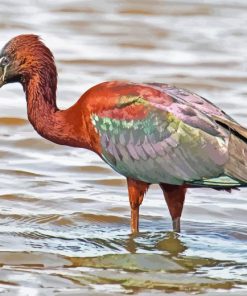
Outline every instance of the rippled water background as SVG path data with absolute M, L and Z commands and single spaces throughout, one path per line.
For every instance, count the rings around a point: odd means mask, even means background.
M 164 295 L 165 292 L 181 296 L 202 293 L 206 295 L 247 295 L 247 190 L 236 191 L 231 194 L 204 189 L 189 190 L 183 216 L 182 234 L 177 236 L 170 232 L 171 227 L 168 212 L 160 190 L 154 186 L 148 193 L 141 208 L 141 234 L 131 237 L 129 229 L 129 207 L 125 180 L 110 169 L 95 155 L 85 150 L 54 145 L 38 136 L 26 119 L 25 99 L 20 85 L 9 85 L 0 89 L 0 157 L 1 161 L 0 174 L 0 294 L 28 296 L 45 295 Z M 56 1 L 0 0 L 0 48 L 14 35 L 30 32 L 40 34 L 55 55 L 59 73 L 58 106 L 62 108 L 70 106 L 87 88 L 101 81 L 116 79 L 165 82 L 188 88 L 210 99 L 241 123 L 247 125 L 246 111 L 247 107 L 247 33 L 246 20 L 247 2 L 243 0 L 230 1 L 224 0 L 169 0 L 150 0 Z

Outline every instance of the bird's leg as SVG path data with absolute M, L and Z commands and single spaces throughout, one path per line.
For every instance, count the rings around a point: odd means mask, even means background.
M 186 188 L 185 186 L 180 185 L 160 184 L 161 189 L 162 188 L 167 205 L 173 222 L 173 231 L 178 232 L 180 232 L 180 218 L 182 213 L 184 201 L 185 200 Z
M 130 178 L 127 178 L 128 191 L 129 195 L 129 199 L 131 210 L 131 229 L 132 233 L 137 233 L 139 230 L 139 207 L 143 201 L 144 195 L 148 189 L 149 185 L 149 184 L 144 182 L 135 180 Z

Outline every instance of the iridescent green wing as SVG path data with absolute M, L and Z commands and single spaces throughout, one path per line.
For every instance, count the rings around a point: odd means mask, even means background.
M 227 135 L 223 129 L 207 116 L 187 106 L 181 105 L 175 101 L 168 105 L 162 104 L 158 102 L 148 100 L 143 96 L 120 96 L 117 104 L 110 109 L 101 111 L 97 114 L 91 114 L 92 121 L 99 135 L 102 149 L 102 158 L 115 170 L 125 176 L 151 183 L 166 183 L 175 184 L 192 183 L 196 181 L 200 183 L 207 179 L 215 178 L 223 174 L 223 166 L 227 159 L 227 144 L 225 138 Z

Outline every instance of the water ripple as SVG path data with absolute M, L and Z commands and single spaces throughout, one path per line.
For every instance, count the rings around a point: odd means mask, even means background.
M 182 232 L 179 236 L 171 232 L 171 222 L 161 191 L 154 185 L 145 197 L 140 214 L 140 235 L 129 235 L 129 207 L 125 180 L 110 169 L 95 155 L 85 150 L 55 145 L 37 136 L 26 117 L 26 104 L 23 92 L 19 85 L 12 84 L 1 88 L 0 133 L 1 184 L 0 191 L 1 204 L 0 209 L 0 293 L 4 295 L 92 295 L 162 295 L 166 292 L 181 296 L 199 293 L 210 296 L 220 293 L 230 295 L 246 295 L 247 248 L 246 211 L 247 207 L 246 190 L 235 191 L 231 194 L 205 189 L 189 190 L 183 215 Z M 193 90 L 217 104 L 242 124 L 247 125 L 246 112 L 246 80 L 247 58 L 245 45 L 247 41 L 246 26 L 246 2 L 242 0 L 232 2 L 207 0 L 203 1 L 190 0 L 172 1 L 155 0 L 131 1 L 77 1 L 30 1 L 2 0 L 0 4 L 0 20 L 1 46 L 12 36 L 25 32 L 40 34 L 55 54 L 59 72 L 58 107 L 65 108 L 73 104 L 86 89 L 99 82 L 112 79 L 165 82 Z

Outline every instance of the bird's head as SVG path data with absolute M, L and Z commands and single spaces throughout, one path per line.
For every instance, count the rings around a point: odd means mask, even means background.
M 0 54 L 0 87 L 8 83 L 19 82 L 25 85 L 30 79 L 35 77 L 39 77 L 46 75 L 48 68 L 55 78 L 57 76 L 53 56 L 51 52 L 44 44 L 37 35 L 29 34 L 20 35 L 13 38 L 4 46 Z

